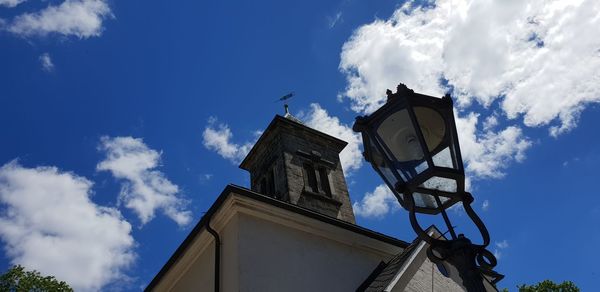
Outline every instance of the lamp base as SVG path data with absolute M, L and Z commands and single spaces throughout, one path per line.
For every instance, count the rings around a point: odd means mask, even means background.
M 430 246 L 427 252 L 430 260 L 435 263 L 441 263 L 450 265 L 455 273 L 457 272 L 464 288 L 469 292 L 483 292 L 488 291 L 485 284 L 487 281 L 491 287 L 504 276 L 495 272 L 491 268 L 496 265 L 496 260 L 491 253 L 481 246 L 473 244 L 467 237 L 460 233 L 456 239 L 448 240 L 442 245 L 434 246 Z

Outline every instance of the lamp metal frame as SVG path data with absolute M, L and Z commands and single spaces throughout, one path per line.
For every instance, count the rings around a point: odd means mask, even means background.
M 494 271 L 497 261 L 493 254 L 486 249 L 490 242 L 489 232 L 482 221 L 470 205 L 474 200 L 472 195 L 465 191 L 465 174 L 454 115 L 452 97 L 448 94 L 440 98 L 417 93 L 400 83 L 395 94 L 387 90 L 387 103 L 370 115 L 356 118 L 353 130 L 362 133 L 364 149 L 363 155 L 387 184 L 399 202 L 409 213 L 409 219 L 412 227 L 420 239 L 426 241 L 429 245 L 427 252 L 428 258 L 436 264 L 450 263 L 457 269 L 467 291 L 486 291 L 483 282 L 484 278 L 492 284 L 497 284 L 504 276 Z M 398 162 L 387 145 L 377 132 L 379 125 L 391 115 L 403 109 L 407 110 L 424 157 L 415 162 Z M 415 107 L 424 107 L 434 110 L 442 117 L 445 127 L 444 135 L 439 145 L 429 151 L 415 111 Z M 482 244 L 474 244 L 462 234 L 457 235 L 445 211 L 456 203 L 461 203 L 466 213 L 476 226 L 482 237 Z M 441 214 L 451 236 L 449 240 L 438 239 L 428 234 L 420 225 L 417 218 L 417 213 L 433 215 Z M 456 181 L 456 192 L 424 188 L 423 183 L 434 177 L 448 178 Z M 433 157 L 445 149 L 449 149 L 453 167 L 435 165 Z M 417 206 L 415 199 L 416 194 L 433 196 L 436 208 Z M 421 172 L 412 171 L 416 164 L 427 163 L 427 168 Z M 396 181 L 392 182 L 383 172 L 384 165 L 391 170 L 391 174 Z M 406 163 L 415 163 L 412 167 Z

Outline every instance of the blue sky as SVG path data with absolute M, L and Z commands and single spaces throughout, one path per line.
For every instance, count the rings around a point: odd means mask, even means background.
M 283 108 L 273 100 L 293 90 L 297 95 L 290 102 L 291 111 L 305 123 L 350 142 L 342 157 L 358 224 L 409 241 L 415 238 L 405 211 L 400 209 L 375 173 L 361 160 L 362 142 L 350 129 L 355 116 L 370 113 L 383 102 L 385 90 L 402 82 L 421 93 L 439 95 L 451 89 L 456 100 L 458 128 L 474 206 L 492 234 L 490 249 L 500 258 L 497 270 L 507 276 L 498 286 L 513 289 L 518 284 L 546 280 L 572 280 L 585 291 L 596 289 L 600 274 L 595 270 L 599 243 L 600 201 L 597 190 L 600 134 L 596 127 L 600 122 L 600 39 L 598 35 L 600 4 L 590 1 L 533 1 L 527 4 L 440 0 L 426 4 L 397 1 L 252 1 L 187 2 L 80 0 L 0 0 L 0 208 L 1 270 L 16 262 L 66 280 L 79 290 L 137 290 L 147 285 L 228 182 L 248 186 L 249 175 L 236 167 L 258 135 Z M 459 207 L 450 212 L 459 230 L 477 238 Z

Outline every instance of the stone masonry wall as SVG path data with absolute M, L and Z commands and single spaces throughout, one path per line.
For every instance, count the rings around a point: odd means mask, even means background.
M 269 128 L 267 132 L 263 133 L 260 143 L 256 145 L 248 159 L 247 166 L 251 176 L 251 189 L 259 192 L 261 179 L 267 176 L 270 169 L 274 170 L 275 197 L 284 201 L 311 209 L 323 214 L 353 223 L 355 220 L 343 171 L 339 158 L 339 153 L 343 148 L 344 144 L 329 137 L 307 130 L 305 126 L 290 122 L 277 121 L 276 126 Z M 325 165 L 329 171 L 328 178 L 331 191 L 331 197 L 306 191 L 303 165 L 306 161 L 320 165 Z M 299 149 L 305 153 L 319 153 L 320 158 L 311 160 L 311 158 L 298 154 Z
M 338 147 L 340 147 L 313 134 L 295 130 L 297 131 L 286 131 L 283 135 L 282 140 L 284 152 L 286 172 L 287 177 L 290 202 L 312 209 L 333 217 L 353 223 L 355 223 L 355 220 L 343 171 L 339 158 Z M 322 159 L 333 162 L 334 166 L 328 166 L 330 171 L 328 176 L 332 193 L 331 198 L 320 196 L 312 196 L 304 192 L 305 186 L 305 182 L 303 172 L 303 163 L 311 160 L 298 154 L 298 149 L 307 153 L 314 151 L 319 153 Z
M 421 266 L 403 290 L 403 291 L 414 292 L 429 292 L 433 291 L 446 292 L 464 292 L 463 288 L 451 279 L 442 275 L 434 264 L 430 260 L 426 258 Z M 395 288 L 392 292 L 397 292 Z

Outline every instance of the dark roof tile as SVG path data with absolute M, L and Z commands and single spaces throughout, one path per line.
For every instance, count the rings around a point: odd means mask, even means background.
M 390 283 L 394 277 L 403 265 L 408 259 L 420 241 L 418 238 L 407 247 L 400 253 L 393 258 L 386 264 L 380 263 L 371 274 L 363 283 L 357 290 L 357 292 L 379 292 L 383 291 Z

